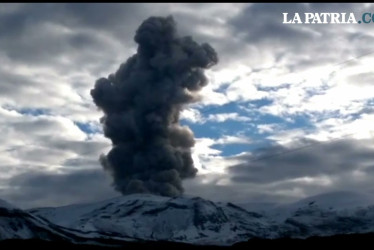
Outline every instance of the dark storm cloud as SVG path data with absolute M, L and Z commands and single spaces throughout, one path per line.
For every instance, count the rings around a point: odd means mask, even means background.
M 65 139 L 66 140 L 59 138 L 53 138 L 46 136 L 41 136 L 39 138 L 41 142 L 42 141 L 41 145 L 52 147 L 51 146 L 55 149 L 63 151 L 68 151 L 73 152 L 79 155 L 80 156 L 97 156 L 103 149 L 104 148 L 108 147 L 108 143 L 104 142 L 89 140 L 80 141 L 69 139 L 71 140 Z
M 372 140 L 362 140 L 349 139 L 322 143 L 311 140 L 306 140 L 295 142 L 285 147 L 277 147 L 265 148 L 257 152 L 253 156 L 243 155 L 222 159 L 221 161 L 228 161 L 227 166 L 233 160 L 241 160 L 241 164 L 233 165 L 226 168 L 226 173 L 200 175 L 193 179 L 186 181 L 187 195 L 199 194 L 203 197 L 214 200 L 231 201 L 241 203 L 249 201 L 258 202 L 291 202 L 306 197 L 322 193 L 346 190 L 361 192 L 373 192 L 374 172 L 374 149 Z M 309 147 L 306 145 L 315 145 Z
M 91 28 L 95 27 L 99 30 L 104 30 L 111 33 L 116 28 L 121 28 L 125 30 L 130 26 L 118 21 L 118 20 L 133 22 L 135 16 L 147 10 L 145 4 L 140 4 L 128 3 L 124 4 L 116 3 L 95 3 L 91 4 L 83 3 L 77 3 L 73 4 L 69 3 L 36 3 L 34 4 L 23 4 L 11 11 L 0 14 L 0 31 L 5 33 L 10 37 L 21 35 L 25 31 L 42 23 L 58 23 L 67 27 L 74 28 L 74 27 L 87 28 Z M 11 6 L 14 4 L 6 4 L 5 5 Z
M 29 86 L 35 86 L 36 88 L 41 87 L 42 84 L 36 81 L 35 81 L 29 77 L 23 76 L 0 68 L 1 81 L 0 88 L 0 95 L 2 98 L 6 98 L 11 95 L 14 94 L 21 96 L 21 97 L 30 92 L 30 90 Z M 17 91 L 13 90 L 17 89 Z
M 129 34 L 134 34 L 138 24 L 143 20 L 151 15 L 167 15 L 172 13 L 180 22 L 180 30 L 185 34 L 191 34 L 198 40 L 209 42 L 221 53 L 228 57 L 232 54 L 231 48 L 234 42 L 227 43 L 220 37 L 204 34 L 195 27 L 223 27 L 209 16 L 196 14 L 197 11 L 190 11 L 204 8 L 206 13 L 212 8 L 218 10 L 220 5 L 202 4 L 183 4 L 179 5 L 162 3 L 39 3 L 34 4 L 3 4 L 5 11 L 0 12 L 0 46 L 2 53 L 15 62 L 24 64 L 56 66 L 55 69 L 66 73 L 66 69 L 73 70 L 79 65 L 87 68 L 95 66 L 99 69 L 89 69 L 95 72 L 107 70 L 131 53 L 136 45 Z M 61 58 L 69 58 L 69 63 L 61 63 Z M 118 43 L 122 50 L 116 47 L 111 43 Z M 97 65 L 106 65 L 101 68 Z
M 58 65 L 58 69 L 62 72 L 68 69 L 72 70 L 76 68 L 76 65 L 85 65 L 85 67 L 93 67 L 100 62 L 110 66 L 117 61 L 113 57 L 108 61 L 105 55 L 110 54 L 116 49 L 114 44 L 120 37 L 122 45 L 126 45 L 130 48 L 133 45 L 131 40 L 115 35 L 118 34 L 123 35 L 134 30 L 136 25 L 131 23 L 144 9 L 142 4 L 52 4 L 41 3 L 43 4 L 25 4 L 0 14 L 0 46 L 3 55 L 10 59 L 12 62 L 26 64 L 51 66 L 52 65 Z M 11 4 L 3 4 L 6 6 L 14 6 Z M 94 51 L 99 51 L 102 53 L 91 53 Z M 63 58 L 68 59 L 64 64 Z
M 51 166 L 60 165 L 68 167 L 78 166 L 71 161 L 63 162 L 69 159 L 75 159 L 82 162 L 82 168 L 99 167 L 97 160 L 97 155 L 107 150 L 110 145 L 108 141 L 92 136 L 88 136 L 82 131 L 71 121 L 65 118 L 46 115 L 35 116 L 29 115 L 22 115 L 14 111 L 8 113 L 4 112 L 0 113 L 0 129 L 2 132 L 0 139 L 0 145 L 6 150 L 1 153 L 1 160 L 5 165 L 7 161 L 12 162 L 31 164 L 30 169 L 38 169 L 31 165 L 40 165 Z
M 70 167 L 90 168 L 98 166 L 97 157 L 104 149 L 108 148 L 108 143 L 91 140 L 79 141 L 71 139 L 57 138 L 53 138 L 52 136 L 38 135 L 33 138 L 34 140 L 39 142 L 38 145 L 27 146 L 15 148 L 11 155 L 20 160 L 27 162 L 33 161 L 34 162 L 42 162 L 46 164 L 50 163 L 54 164 L 59 163 L 63 166 Z M 78 157 L 65 159 L 72 154 L 76 154 Z M 61 159 L 64 161 L 57 161 Z
M 298 27 L 291 25 L 284 25 L 282 22 L 283 18 L 282 13 L 285 12 L 291 13 L 298 12 L 304 12 L 307 8 L 306 4 L 296 4 L 255 4 L 250 6 L 239 15 L 231 20 L 231 25 L 239 32 L 243 33 L 246 41 L 252 43 L 267 42 L 271 43 L 288 42 L 291 37 L 293 43 L 300 41 L 304 41 L 311 38 L 312 36 Z
M 110 45 L 107 40 L 91 31 L 86 31 L 60 32 L 59 29 L 64 29 L 55 24 L 44 22 L 29 28 L 16 37 L 6 36 L 0 37 L 0 45 L 3 50 L 3 54 L 14 63 L 18 63 L 35 66 L 42 65 L 51 66 L 50 64 L 61 67 L 61 71 L 71 70 L 78 64 L 83 64 L 88 68 L 97 61 L 107 60 L 100 54 L 91 51 L 106 50 L 109 54 L 110 46 L 104 47 L 101 45 L 105 43 Z
M 49 206 L 58 206 L 67 205 L 73 203 L 81 203 L 107 199 L 119 195 L 110 188 L 110 181 L 102 170 L 96 169 L 98 170 L 86 170 L 74 171 L 70 173 L 64 173 L 60 174 L 56 173 L 49 173 L 37 172 L 21 174 L 15 176 L 8 180 L 7 183 L 12 188 L 4 189 L 0 189 L 0 196 L 4 199 L 18 206 L 25 208 L 30 208 L 48 205 Z
M 271 51 L 277 64 L 286 63 L 286 66 L 292 71 L 297 69 L 308 68 L 312 66 L 320 66 L 332 62 L 337 63 L 336 58 L 338 52 L 343 60 L 349 56 L 357 56 L 370 50 L 370 46 L 360 40 L 353 45 L 343 49 L 339 46 L 342 42 L 346 42 L 350 44 L 348 35 L 355 37 L 363 33 L 368 33 L 370 27 L 364 27 L 361 25 L 352 24 L 352 31 L 346 32 L 349 25 L 327 24 L 329 25 L 318 24 L 314 25 L 302 24 L 283 24 L 283 13 L 288 13 L 288 17 L 291 19 L 296 12 L 303 16 L 305 12 L 318 13 L 326 12 L 331 13 L 352 12 L 357 14 L 355 18 L 360 18 L 362 13 L 368 11 L 368 7 L 366 7 L 362 4 L 354 4 L 296 3 L 260 3 L 249 6 L 238 15 L 232 18 L 228 23 L 231 28 L 233 37 L 240 37 L 243 46 L 254 46 L 258 50 Z M 314 56 L 310 56 L 310 51 L 315 51 Z
M 199 99 L 197 94 L 208 82 L 203 72 L 204 68 L 209 68 L 219 61 L 213 48 L 207 44 L 200 45 L 193 41 L 191 37 L 178 37 L 175 23 L 173 17 L 151 17 L 144 21 L 136 31 L 135 40 L 139 46 L 136 54 L 123 63 L 115 74 L 111 74 L 108 78 L 101 78 L 97 80 L 91 94 L 97 106 L 101 108 L 105 114 L 102 120 L 105 136 L 111 139 L 113 147 L 107 156 L 100 157 L 103 168 L 112 174 L 115 188 L 124 194 L 133 193 L 149 192 L 162 195 L 175 196 L 183 193 L 182 179 L 195 176 L 196 172 L 191 155 L 191 148 L 194 144 L 193 134 L 190 129 L 179 125 L 179 114 L 184 105 L 195 102 Z
M 324 44 L 330 38 L 329 31 L 334 35 L 334 30 L 329 28 L 329 25 L 317 25 L 307 28 L 315 30 L 326 29 L 327 33 L 323 32 L 323 41 L 320 36 L 304 30 L 300 25 L 295 26 L 282 24 L 282 12 L 353 12 L 362 11 L 365 7 L 361 4 L 263 4 L 239 5 L 244 10 L 234 17 L 223 24 L 216 21 L 216 16 L 197 15 L 193 10 L 203 8 L 207 10 L 212 9 L 229 8 L 225 5 L 197 4 L 187 4 L 174 6 L 170 4 L 128 3 L 101 3 L 49 4 L 42 3 L 38 4 L 20 4 L 15 8 L 13 4 L 4 4 L 4 9 L 10 9 L 0 14 L 0 47 L 7 56 L 18 62 L 38 64 L 57 64 L 63 69 L 80 65 L 97 67 L 98 62 L 109 59 L 104 55 L 115 54 L 118 59 L 104 62 L 107 70 L 122 57 L 129 55 L 129 49 L 133 49 L 135 45 L 128 34 L 134 32 L 138 23 L 150 15 L 166 15 L 172 12 L 181 22 L 180 28 L 185 33 L 192 34 L 195 38 L 212 44 L 224 60 L 218 67 L 224 67 L 225 63 L 250 56 L 243 48 L 252 44 L 259 48 L 265 48 L 264 42 L 273 49 L 283 49 L 274 47 L 280 43 L 290 52 L 308 47 L 312 43 Z M 232 39 L 223 39 L 212 32 L 207 33 L 195 27 L 224 28 Z M 117 56 L 118 49 L 111 44 L 102 46 L 110 41 L 117 41 L 128 48 Z M 60 57 L 74 58 L 74 63 L 60 65 Z M 70 32 L 54 32 L 66 28 Z M 99 51 L 103 53 L 89 53 L 93 51 Z M 239 4 L 236 4 L 233 8 L 238 8 Z
M 274 44 L 280 44 L 287 45 L 287 43 L 292 43 L 288 45 L 304 45 L 301 43 L 309 43 L 309 40 L 321 39 L 301 27 L 307 27 L 315 29 L 313 30 L 328 29 L 332 29 L 326 25 L 315 25 L 313 26 L 300 24 L 298 25 L 287 25 L 283 24 L 283 13 L 288 13 L 288 17 L 291 18 L 295 13 L 299 13 L 303 17 L 304 13 L 309 12 L 315 13 L 318 12 L 357 12 L 357 8 L 360 5 L 350 4 L 327 4 L 319 3 L 315 4 L 301 3 L 279 3 L 271 4 L 265 3 L 261 4 L 254 4 L 248 7 L 239 15 L 231 20 L 231 26 L 239 32 L 244 34 L 246 41 L 254 43 L 268 42 Z
M 88 168 L 92 168 L 94 166 L 98 166 L 99 164 L 96 157 L 94 158 L 95 157 L 89 158 L 78 157 L 74 158 L 71 158 L 64 161 L 61 165 L 65 167 L 72 167 L 78 169 Z
M 296 146 L 299 150 L 288 149 L 281 146 L 265 149 L 260 153 L 255 154 L 251 156 L 238 156 L 237 159 L 245 162 L 229 168 L 229 172 L 232 176 L 232 180 L 236 182 L 260 183 L 263 184 L 305 177 L 317 177 L 321 175 L 325 175 L 333 177 L 345 173 L 350 173 L 356 170 L 368 171 L 374 164 L 374 149 L 370 147 L 370 141 L 364 140 L 342 140 L 333 142 L 319 143 L 315 141 L 305 141 L 303 145 Z M 304 145 L 314 145 L 309 147 Z

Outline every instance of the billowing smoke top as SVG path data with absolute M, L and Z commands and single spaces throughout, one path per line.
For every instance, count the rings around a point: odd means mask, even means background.
M 102 155 L 100 160 L 105 170 L 109 171 L 113 177 L 115 188 L 124 194 L 135 193 L 151 193 L 168 196 L 177 196 L 183 192 L 182 179 L 195 176 L 197 171 L 194 167 L 191 155 L 191 148 L 194 144 L 193 132 L 187 127 L 179 125 L 179 113 L 185 104 L 193 103 L 199 99 L 197 93 L 208 83 L 202 69 L 212 66 L 218 62 L 217 54 L 211 46 L 207 44 L 200 45 L 193 41 L 191 37 L 177 37 L 175 20 L 170 17 L 150 17 L 141 24 L 136 33 L 135 40 L 138 44 L 137 53 L 120 66 L 116 73 L 97 80 L 91 94 L 95 103 L 105 114 L 101 121 L 103 125 L 105 136 L 111 139 L 113 147 L 107 155 Z

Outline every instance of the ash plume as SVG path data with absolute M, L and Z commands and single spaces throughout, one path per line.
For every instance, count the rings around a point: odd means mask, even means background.
M 138 45 L 137 53 L 126 60 L 114 74 L 110 74 L 107 78 L 101 78 L 97 80 L 91 94 L 95 103 L 105 114 L 101 119 L 105 136 L 111 139 L 113 147 L 107 155 L 101 155 L 100 160 L 103 168 L 111 174 L 114 180 L 114 187 L 123 194 L 136 193 L 151 193 L 166 196 L 175 196 L 183 194 L 182 179 L 196 176 L 197 170 L 194 166 L 191 154 L 191 149 L 194 145 L 194 134 L 188 127 L 179 125 L 179 113 L 185 105 L 199 100 L 198 92 L 208 83 L 203 70 L 209 68 L 218 62 L 218 57 L 214 49 L 208 44 L 198 44 L 190 37 L 177 37 L 176 24 L 173 18 L 169 17 L 151 17 L 144 21 L 137 30 L 134 40 Z

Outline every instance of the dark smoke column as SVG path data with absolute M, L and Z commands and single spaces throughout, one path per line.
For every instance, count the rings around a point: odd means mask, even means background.
M 183 105 L 198 101 L 198 93 L 208 82 L 202 70 L 214 66 L 218 61 L 217 54 L 211 46 L 207 44 L 200 45 L 193 41 L 191 37 L 178 37 L 176 33 L 176 24 L 172 17 L 169 17 L 150 17 L 141 24 L 136 33 L 135 40 L 138 44 L 137 53 L 120 66 L 116 73 L 97 80 L 91 94 L 95 103 L 105 114 L 101 121 L 103 125 L 105 136 L 111 139 L 113 147 L 107 155 L 102 155 L 100 160 L 104 168 L 113 176 L 115 188 L 124 194 L 135 193 L 150 193 L 167 196 L 177 196 L 183 192 L 182 179 L 195 176 L 197 171 L 194 167 L 191 155 L 191 148 L 194 144 L 193 132 L 187 127 L 179 125 L 179 114 Z

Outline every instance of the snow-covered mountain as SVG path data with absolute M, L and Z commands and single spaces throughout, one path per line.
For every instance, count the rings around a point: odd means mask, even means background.
M 201 244 L 213 244 L 226 245 L 256 237 L 266 238 L 276 236 L 275 232 L 269 230 L 270 226 L 268 219 L 257 213 L 248 211 L 231 203 L 216 203 L 199 198 L 169 198 L 143 194 L 141 195 L 132 195 L 120 197 L 100 203 L 68 206 L 59 208 L 45 208 L 29 210 L 34 214 L 45 218 L 59 225 L 84 231 L 98 232 L 102 234 L 109 233 L 118 237 L 124 237 L 148 240 L 163 240 Z
M 17 208 L 2 200 L 0 200 L 0 239 L 28 239 L 33 238 L 49 240 L 59 240 L 68 239 L 69 235 L 65 233 L 63 229 L 37 216 L 36 216 Z
M 58 236 L 73 242 L 85 241 L 98 242 L 98 239 L 107 239 L 119 241 L 156 240 L 163 240 L 196 244 L 229 245 L 255 237 L 260 238 L 276 238 L 283 237 L 304 238 L 317 235 L 324 236 L 346 233 L 359 233 L 374 232 L 374 198 L 370 195 L 348 192 L 336 192 L 307 198 L 291 204 L 278 205 L 274 204 L 247 204 L 242 207 L 231 203 L 210 201 L 199 198 L 189 198 L 185 197 L 171 198 L 144 194 L 123 196 L 101 202 L 86 204 L 80 204 L 54 208 L 41 208 L 24 211 L 14 208 L 7 203 L 0 201 L 0 239 L 11 238 L 40 238 L 53 239 Z
M 340 192 L 327 193 L 307 198 L 294 203 L 283 205 L 274 206 L 262 214 L 266 217 L 271 218 L 278 228 L 279 237 L 283 237 L 304 238 L 314 236 L 329 236 L 337 234 L 358 233 L 363 233 L 374 232 L 374 196 L 363 193 L 342 191 Z

